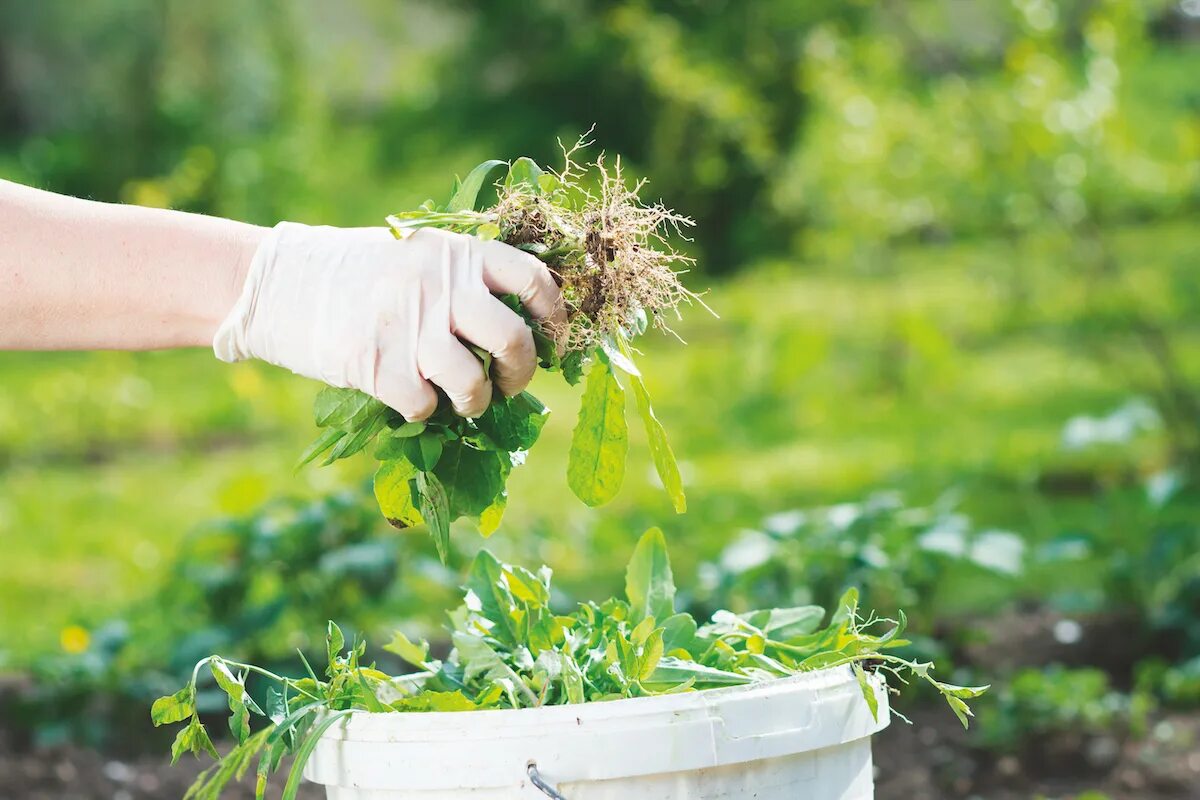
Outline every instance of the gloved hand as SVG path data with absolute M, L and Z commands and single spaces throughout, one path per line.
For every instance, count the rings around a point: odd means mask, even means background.
M 240 299 L 217 331 L 213 344 L 217 357 L 225 361 L 257 358 L 337 387 L 358 389 L 375 397 L 410 420 L 426 419 L 438 405 L 434 384 L 445 392 L 458 414 L 472 418 L 484 412 L 492 397 L 492 384 L 480 361 L 462 342 L 470 342 L 492 354 L 496 386 L 508 396 L 525 389 L 536 368 L 535 344 L 526 322 L 492 294 L 516 294 L 534 318 L 563 318 L 561 293 L 547 268 L 534 257 L 505 244 L 434 229 L 421 229 L 402 241 L 383 228 L 337 229 L 284 222 L 267 234 L 253 258 Z

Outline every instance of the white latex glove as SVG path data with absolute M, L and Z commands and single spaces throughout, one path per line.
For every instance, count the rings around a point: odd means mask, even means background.
M 213 343 L 217 358 L 227 361 L 257 358 L 337 387 L 351 387 L 370 394 L 412 421 L 426 418 L 437 408 L 435 385 L 443 390 L 461 416 L 481 415 L 492 399 L 492 384 L 480 361 L 462 342 L 469 342 L 492 353 L 496 386 L 510 397 L 526 388 L 536 368 L 535 346 L 527 323 L 492 294 L 516 294 L 536 319 L 563 315 L 561 293 L 547 268 L 533 256 L 501 243 L 434 229 L 421 229 L 402 241 L 383 228 L 340 229 L 283 222 L 268 234 L 254 255 L 240 299 L 218 330 Z

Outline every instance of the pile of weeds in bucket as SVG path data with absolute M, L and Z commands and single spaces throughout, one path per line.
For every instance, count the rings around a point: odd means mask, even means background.
M 531 708 L 696 691 L 768 681 L 823 668 L 850 668 L 873 715 L 880 713 L 871 673 L 883 673 L 903 684 L 916 677 L 938 690 L 965 727 L 971 714 L 967 701 L 980 696 L 988 687 L 955 686 L 933 678 L 933 663 L 909 660 L 891 651 L 906 645 L 904 614 L 892 621 L 859 611 L 857 590 L 846 591 L 831 614 L 817 606 L 767 609 L 740 614 L 719 610 L 704 626 L 675 609 L 675 587 L 663 533 L 653 528 L 641 537 L 627 568 L 624 597 L 580 604 L 566 615 L 551 609 L 551 569 L 530 570 L 502 563 L 485 549 L 472 562 L 464 587 L 464 602 L 450 614 L 448 628 L 453 648 L 444 660 L 431 657 L 429 645 L 397 633 L 384 648 L 414 666 L 415 672 L 394 678 L 365 661 L 365 641 L 346 642 L 341 630 L 330 622 L 327 633 L 327 664 L 320 675 L 306 662 L 307 676 L 292 678 L 214 655 L 198 663 L 186 687 L 155 702 L 151 716 L 156 725 L 182 723 L 171 752 L 175 761 L 186 753 L 211 755 L 217 763 L 199 776 L 186 798 L 217 798 L 226 785 L 255 769 L 258 798 L 264 797 L 268 778 L 289 754 L 295 754 L 282 798 L 295 798 L 304 765 L 323 732 L 354 711 L 419 713 Z M 227 694 L 234 747 L 221 757 L 195 709 L 198 685 L 210 678 Z M 255 702 L 246 688 L 250 679 L 268 682 L 264 706 Z

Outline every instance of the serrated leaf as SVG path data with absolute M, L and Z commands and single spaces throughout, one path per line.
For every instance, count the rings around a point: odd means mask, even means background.
M 594 507 L 606 503 L 616 495 L 623 481 L 628 445 L 628 431 L 625 416 L 625 393 L 605 358 L 598 356 L 589 372 L 568 458 L 568 483 L 573 492 L 586 504 Z

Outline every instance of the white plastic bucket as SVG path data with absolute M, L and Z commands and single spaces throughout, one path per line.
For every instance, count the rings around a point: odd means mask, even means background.
M 890 714 L 883 680 L 871 677 L 880 716 L 876 722 L 849 667 L 840 667 L 759 684 L 664 696 L 532 709 L 437 713 L 356 713 L 331 728 L 320 740 L 304 772 L 309 780 L 326 786 L 328 800 L 544 800 L 548 795 L 531 783 L 529 765 L 567 800 L 861 800 L 874 797 L 870 736 L 888 725 Z

